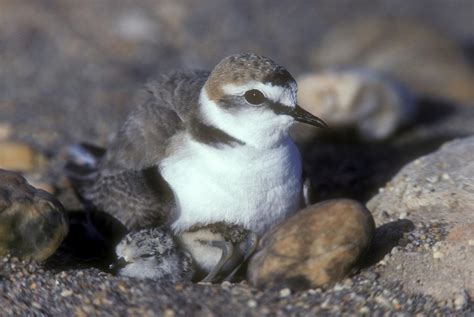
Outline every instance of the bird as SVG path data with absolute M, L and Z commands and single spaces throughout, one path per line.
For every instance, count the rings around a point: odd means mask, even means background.
M 194 225 L 178 236 L 178 242 L 181 248 L 187 251 L 195 259 L 201 259 L 195 262 L 195 274 L 194 279 L 206 283 L 211 283 L 215 281 L 232 281 L 234 277 L 242 266 L 246 263 L 257 249 L 258 245 L 258 235 L 242 226 L 224 222 L 217 222 L 210 224 L 198 224 Z
M 115 261 L 110 265 L 110 269 L 118 275 L 143 279 L 150 279 L 156 281 L 167 281 L 173 283 L 190 281 L 194 275 L 195 269 L 193 259 L 189 253 L 178 247 L 174 237 L 166 228 L 160 227 L 152 227 L 130 232 L 119 242 L 115 249 L 117 257 Z
M 304 186 L 301 156 L 289 133 L 289 128 L 297 121 L 324 128 L 328 126 L 323 120 L 305 110 L 297 104 L 297 82 L 287 70 L 269 58 L 252 53 L 243 53 L 229 56 L 220 61 L 211 71 L 175 71 L 161 75 L 148 84 L 140 103 L 129 115 L 111 143 L 106 149 L 80 143 L 75 147 L 66 168 L 78 194 L 87 206 L 110 213 L 132 231 L 149 226 L 168 226 L 177 237 L 196 225 L 203 226 L 222 222 L 237 225 L 260 236 L 272 225 L 286 218 L 308 202 L 308 186 Z M 204 258 L 195 259 L 201 267 L 211 268 L 221 262 L 218 255 L 212 263 Z

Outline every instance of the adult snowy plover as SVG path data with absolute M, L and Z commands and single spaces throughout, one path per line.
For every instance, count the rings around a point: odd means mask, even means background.
M 211 72 L 201 71 L 173 72 L 162 76 L 148 86 L 148 94 L 144 100 L 129 116 L 111 144 L 104 153 L 83 147 L 76 148 L 80 153 L 75 159 L 84 159 L 81 164 L 69 163 L 70 172 L 80 194 L 86 202 L 115 216 L 130 229 L 161 225 L 170 226 L 177 236 L 196 225 L 204 225 L 222 222 L 238 225 L 260 236 L 270 226 L 299 209 L 303 203 L 302 165 L 299 152 L 288 133 L 290 127 L 296 120 L 320 127 L 326 126 L 322 120 L 299 107 L 296 102 L 297 85 L 294 79 L 286 69 L 265 57 L 253 54 L 240 54 L 226 57 Z M 224 252 L 220 252 L 212 259 L 195 259 L 201 267 L 209 269 L 219 263 Z

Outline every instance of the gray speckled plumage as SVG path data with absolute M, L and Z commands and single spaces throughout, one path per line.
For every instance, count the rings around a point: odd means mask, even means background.
M 185 176 L 200 186 L 207 175 L 214 177 L 214 166 L 205 166 L 208 170 L 203 174 L 192 164 L 200 159 L 210 165 L 206 154 L 194 152 L 195 145 L 189 146 L 189 140 L 217 148 L 221 145 L 246 148 L 239 152 L 232 152 L 234 162 L 242 162 L 235 159 L 244 153 L 252 153 L 243 158 L 262 158 L 264 153 L 272 153 L 271 159 L 278 162 L 263 169 L 253 167 L 259 173 L 262 185 L 259 189 L 266 194 L 250 198 L 254 190 L 245 191 L 245 186 L 234 188 L 220 188 L 221 198 L 233 208 L 233 222 L 246 223 L 247 228 L 262 229 L 285 215 L 295 211 L 300 200 L 297 196 L 301 176 L 299 155 L 291 141 L 284 143 L 275 153 L 254 145 L 246 145 L 246 141 L 253 141 L 257 133 L 259 142 L 280 142 L 284 136 L 289 138 L 285 132 L 295 109 L 296 83 L 288 71 L 268 58 L 253 54 L 240 54 L 226 57 L 211 71 L 179 71 L 162 75 L 149 84 L 137 108 L 132 111 L 106 151 L 95 158 L 93 163 L 85 166 L 71 162 L 69 172 L 82 199 L 94 208 L 104 211 L 114 216 L 130 230 L 151 226 L 175 224 L 183 212 L 183 201 L 176 191 L 182 189 L 185 196 L 194 191 L 186 187 L 188 181 L 180 179 L 183 169 L 192 166 Z M 247 103 L 242 94 L 229 93 L 223 88 L 235 85 L 257 84 L 264 85 L 274 100 L 266 99 L 265 103 L 258 105 Z M 209 110 L 235 116 L 230 126 L 238 131 L 237 135 L 228 135 L 227 127 L 208 120 Z M 180 148 L 193 149 L 186 153 L 188 160 L 176 169 L 170 163 Z M 221 221 L 228 218 L 229 212 L 221 208 L 214 210 L 205 206 L 205 212 L 213 212 L 215 218 L 202 220 L 207 222 Z M 228 169 L 241 177 L 240 170 L 254 166 L 254 160 L 233 166 Z M 256 203 L 246 209 L 250 215 L 241 216 L 239 202 L 256 199 Z M 239 111 L 245 114 L 250 110 L 257 116 L 262 116 L 263 120 L 255 119 L 245 125 L 246 120 L 239 116 Z M 196 218 L 183 225 L 185 227 L 201 220 L 199 212 L 193 207 L 186 209 L 188 220 L 190 211 Z M 211 203 L 217 190 L 199 194 L 205 204 Z M 269 171 L 277 165 L 278 171 L 288 171 L 286 164 L 291 164 L 291 178 Z M 229 112 L 224 103 L 229 94 L 234 97 L 235 110 Z M 277 200 L 267 201 L 262 198 L 273 190 Z M 242 198 L 236 203 L 229 199 L 237 190 Z M 215 186 L 218 182 L 207 177 L 207 187 Z M 245 134 L 250 130 L 255 127 L 268 130 Z M 227 162 L 220 162 L 223 172 L 227 176 Z M 275 111 L 272 107 L 285 110 L 281 113 L 287 117 L 281 120 L 280 111 Z M 260 205 L 266 206 L 271 210 L 262 212 Z M 279 98 L 286 98 L 286 104 L 281 104 Z M 217 156 L 227 159 L 223 151 Z M 178 209 L 175 195 L 180 200 Z M 254 109 L 267 109 L 265 113 Z M 244 185 L 252 180 L 244 179 Z M 278 208 L 270 208 L 275 203 Z M 178 155 L 178 161 L 184 158 Z M 165 176 L 163 169 L 169 172 Z M 244 142 L 241 137 L 249 139 Z M 256 175 L 248 173 L 251 178 Z
M 82 175 L 76 175 L 76 188 L 83 199 L 95 208 L 108 212 L 114 216 L 130 229 L 136 229 L 151 225 L 160 225 L 175 218 L 175 206 L 172 191 L 156 170 L 156 163 L 166 155 L 169 139 L 178 132 L 184 130 L 189 121 L 196 106 L 199 93 L 209 74 L 205 71 L 176 71 L 159 77 L 147 85 L 147 90 L 141 97 L 143 101 L 132 111 L 103 156 L 98 158 L 98 164 Z
M 131 113 L 113 141 L 109 146 L 105 157 L 100 166 L 102 175 L 113 174 L 117 171 L 128 170 L 139 170 L 151 166 L 164 156 L 167 148 L 169 139 L 179 131 L 184 130 L 196 108 L 200 91 L 209 75 L 207 71 L 178 71 L 161 76 L 147 85 L 147 96 L 143 97 L 143 101 Z
M 146 278 L 158 281 L 163 280 L 172 282 L 189 281 L 191 280 L 195 272 L 193 260 L 190 254 L 180 248 L 174 239 L 173 235 L 166 228 L 147 228 L 127 234 L 116 247 L 117 261 L 114 265 L 117 266 L 117 272 L 119 275 L 139 278 Z

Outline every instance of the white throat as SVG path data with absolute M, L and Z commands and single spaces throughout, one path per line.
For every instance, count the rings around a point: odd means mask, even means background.
M 233 111 L 226 110 L 216 104 L 214 101 L 210 100 L 204 88 L 203 88 L 199 97 L 200 109 L 204 121 L 250 146 L 258 148 L 269 148 L 277 146 L 282 142 L 289 137 L 289 129 L 293 122 L 291 117 L 283 115 L 276 115 L 271 110 L 264 108 L 252 107 L 240 109 Z
M 289 137 L 277 147 L 266 149 L 260 149 L 245 145 L 234 147 L 217 148 L 195 141 L 190 135 L 183 135 L 179 141 L 179 149 L 169 157 L 159 163 L 160 172 L 174 192 L 179 216 L 171 227 L 177 232 L 181 232 L 196 224 L 210 224 L 222 221 L 241 225 L 260 234 L 273 224 L 285 218 L 290 214 L 298 210 L 301 204 L 302 190 L 302 166 L 299 151 Z

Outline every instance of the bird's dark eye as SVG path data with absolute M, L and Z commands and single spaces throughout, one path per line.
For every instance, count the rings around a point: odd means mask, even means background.
M 252 103 L 250 104 L 258 105 L 264 102 L 266 99 L 264 95 L 261 91 L 254 89 L 246 91 L 244 96 L 247 102 Z
M 147 253 L 140 255 L 141 258 L 148 258 L 153 256 L 153 254 Z

